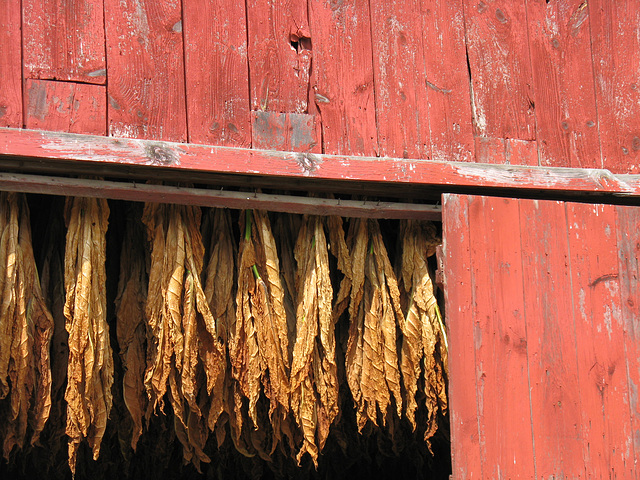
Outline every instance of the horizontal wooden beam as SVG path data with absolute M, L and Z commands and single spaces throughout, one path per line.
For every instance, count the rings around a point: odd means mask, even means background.
M 494 189 L 519 189 L 552 192 L 589 192 L 631 197 L 640 197 L 640 175 L 614 175 L 609 170 L 538 167 L 404 159 L 330 155 L 282 152 L 153 141 L 16 129 L 1 128 L 0 133 L 0 166 L 3 156 L 40 160 L 70 160 L 99 165 L 155 166 L 160 169 L 172 169 L 176 171 L 209 172 L 235 174 L 253 174 L 266 176 L 331 180 L 385 182 L 431 186 L 439 186 L 443 192 L 452 187 Z
M 112 181 L 6 173 L 0 173 L 0 190 L 30 193 L 86 197 L 108 198 L 120 200 L 181 204 L 240 209 L 258 208 L 270 211 L 322 215 L 337 215 L 345 217 L 354 217 L 437 220 L 441 220 L 441 208 L 437 206 L 420 204 L 347 200 L 294 196 L 195 188 L 186 188 L 166 185 L 140 184 L 129 182 Z

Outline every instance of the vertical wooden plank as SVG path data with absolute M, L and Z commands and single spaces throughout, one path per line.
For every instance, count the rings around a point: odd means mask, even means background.
M 106 28 L 108 75 L 108 101 L 109 135 L 115 136 L 183 142 L 187 140 L 181 9 L 180 0 L 104 0 L 107 19 Z M 199 101 L 206 104 L 202 96 Z
M 580 412 L 580 386 L 578 382 L 576 343 L 571 296 L 571 282 L 565 210 L 563 202 L 520 200 L 520 215 L 523 273 L 525 285 L 524 297 L 531 396 L 532 420 L 537 478 L 578 478 L 584 474 L 583 456 L 582 418 Z
M 523 303 L 523 282 L 518 201 L 513 199 L 479 197 L 470 199 L 469 216 L 475 326 L 474 332 L 476 352 L 476 375 L 481 454 L 483 465 L 483 478 L 532 478 L 534 474 L 534 461 L 527 361 L 527 341 Z
M 21 55 L 21 21 L 20 2 L 14 1 L 1 1 L 0 6 L 0 127 L 8 127 L 19 128 L 23 126 L 22 109 L 22 78 Z
M 640 3 L 635 1 L 592 0 L 588 4 L 590 15 L 592 49 L 601 146 L 603 159 L 603 166 L 615 173 L 640 173 L 640 82 L 638 77 L 640 70 L 640 38 L 637 33 L 640 22 Z
M 371 2 L 371 24 L 376 102 L 376 106 L 379 152 L 381 156 L 408 158 L 431 158 L 431 142 L 429 128 L 429 111 L 427 94 L 424 47 L 423 39 L 426 35 L 423 31 L 422 16 L 415 13 L 421 9 L 420 0 L 399 0 L 392 3 L 392 9 L 387 2 Z M 447 88 L 447 84 L 437 88 Z
M 474 149 L 469 71 L 467 67 L 463 7 L 462 0 L 421 0 L 421 9 L 424 49 L 424 57 L 426 72 L 425 84 L 428 88 L 427 93 L 429 108 L 429 124 L 431 147 L 431 158 L 435 160 L 474 161 Z
M 530 64 L 525 3 L 506 0 L 463 0 L 464 4 L 467 50 L 472 83 L 472 102 L 475 131 L 475 135 L 502 138 L 514 138 L 524 140 L 535 140 L 535 122 L 534 109 L 535 101 L 530 83 L 532 74 Z
M 104 19 L 103 14 L 103 0 L 22 0 L 23 10 L 24 67 L 26 76 L 30 78 L 77 81 L 89 83 L 104 84 L 106 80 Z
M 27 80 L 25 89 L 26 97 L 26 128 L 35 129 L 98 135 L 106 135 L 106 87 L 98 85 L 40 80 Z
M 323 152 L 329 154 L 343 154 L 376 156 L 378 151 L 376 127 L 370 20 L 368 2 L 364 0 L 309 0 L 310 10 L 310 22 L 313 39 L 314 64 L 313 68 L 314 82 L 313 86 L 315 103 L 321 117 L 323 144 Z
M 190 131 L 190 142 L 242 147 L 251 147 L 251 131 L 249 105 L 249 81 L 247 61 L 246 14 L 244 2 L 217 0 L 194 0 L 184 2 L 184 15 L 187 91 L 187 107 Z
M 635 478 L 633 440 L 630 424 L 628 386 L 624 350 L 623 327 L 620 298 L 615 207 L 608 205 L 568 204 L 567 212 L 576 333 L 579 389 L 581 396 L 581 408 L 584 433 L 584 457 L 585 473 L 595 478 Z
M 472 293 L 473 282 L 471 267 L 468 208 L 468 196 L 445 194 L 443 198 L 443 227 L 444 275 L 446 303 L 446 320 L 449 342 L 449 399 L 451 430 L 452 468 L 452 477 L 456 480 L 483 478 L 480 445 L 479 441 L 474 330 L 476 326 L 473 315 L 474 309 Z
M 628 379 L 631 422 L 631 431 L 635 456 L 640 455 L 640 404 L 638 396 L 638 389 L 640 385 L 640 228 L 640 208 L 619 206 L 616 207 L 618 222 L 617 229 L 618 256 L 621 293 L 621 302 L 625 348 L 626 367 Z M 639 469 L 636 465 L 636 475 Z
M 251 95 L 251 110 L 258 111 L 290 112 L 299 114 L 308 113 L 310 72 L 312 57 L 312 41 L 307 18 L 307 0 L 247 0 L 248 55 Z
M 527 0 L 527 10 L 533 79 L 536 103 L 537 133 L 541 165 L 584 168 L 601 168 L 601 161 L 591 53 L 591 41 L 589 25 L 589 6 L 582 0 Z

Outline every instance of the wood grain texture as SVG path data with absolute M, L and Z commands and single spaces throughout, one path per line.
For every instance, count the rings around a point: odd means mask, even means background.
M 107 19 L 106 28 L 108 72 L 109 76 L 108 99 L 109 135 L 114 136 L 182 142 L 187 140 L 181 10 L 180 0 L 104 0 Z
M 251 113 L 252 125 L 252 147 L 258 149 L 300 152 L 319 152 L 321 148 L 321 137 L 320 126 L 315 115 L 256 111 Z
M 473 136 L 469 71 L 467 67 L 463 7 L 462 0 L 421 0 L 421 7 L 423 52 L 426 71 L 425 83 L 429 105 L 429 127 L 432 159 L 443 161 L 474 161 L 474 143 Z
M 184 2 L 184 24 L 187 86 L 187 108 L 189 127 L 189 141 L 193 143 L 205 143 L 217 145 L 244 147 L 251 147 L 251 130 L 247 49 L 246 10 L 244 2 L 217 0 L 192 0 Z
M 20 2 L 14 1 L 2 1 L 0 7 L 0 127 L 8 127 L 19 128 L 23 126 L 23 119 L 21 49 L 21 21 Z
M 427 94 L 427 73 L 425 68 L 424 35 L 422 21 L 422 16 L 414 13 L 421 10 L 420 0 L 398 0 L 393 3 L 393 9 L 386 2 L 371 2 L 371 30 L 373 50 L 373 64 L 374 72 L 379 155 L 384 156 L 407 158 L 432 158 L 429 126 L 430 115 Z
M 29 78 L 77 81 L 104 85 L 106 81 L 105 46 L 105 37 L 103 11 L 103 0 L 23 0 L 23 39 L 25 75 Z
M 550 2 L 543 0 L 527 0 L 527 10 L 533 79 L 536 103 L 535 107 L 537 135 L 541 165 L 600 168 L 602 165 L 597 124 L 598 120 L 595 97 L 593 70 L 591 58 L 591 38 L 589 24 L 589 8 L 586 2 L 579 0 L 558 0 Z
M 90 133 L 96 135 L 106 135 L 106 87 L 97 85 L 41 80 L 27 80 L 25 87 L 26 124 L 27 128 L 34 129 L 76 133 Z
M 364 0 L 309 0 L 310 12 L 310 24 L 313 35 L 313 71 L 314 79 L 312 85 L 314 93 L 313 97 L 321 118 L 324 153 L 375 156 L 378 151 L 375 112 L 375 101 L 370 19 L 368 2 Z
M 491 197 L 469 197 L 469 227 L 475 325 L 474 326 L 476 381 L 482 469 L 482 478 L 532 478 L 534 474 L 534 463 L 527 355 L 527 344 L 523 292 L 524 284 L 521 256 L 519 208 L 517 200 Z
M 300 179 L 311 178 L 327 180 L 353 180 L 439 186 L 446 188 L 460 187 L 478 189 L 520 189 L 522 193 L 546 191 L 549 195 L 588 192 L 608 193 L 630 198 L 640 196 L 640 176 L 632 175 L 616 176 L 605 170 L 518 166 L 514 165 L 493 165 L 464 162 L 445 162 L 271 151 L 133 139 L 117 138 L 0 128 L 0 155 L 11 157 L 20 156 L 39 161 L 74 160 L 104 167 L 141 166 L 156 166 L 186 173 L 201 171 L 213 173 L 254 174 L 269 176 L 284 176 Z
M 567 215 L 574 309 L 577 348 L 578 378 L 580 388 L 582 423 L 584 436 L 583 447 L 583 463 L 585 472 L 596 478 L 635 478 L 635 461 L 629 411 L 629 398 L 620 297 L 615 206 L 606 205 L 567 204 Z
M 640 22 L 640 3 L 633 1 L 592 0 L 588 5 L 591 29 L 592 49 L 601 146 L 604 167 L 616 173 L 640 173 L 640 82 L 638 76 L 640 69 L 640 39 L 638 35 L 638 26 Z
M 524 308 L 526 323 L 528 358 L 536 472 L 537 478 L 579 478 L 585 472 L 581 453 L 583 448 L 582 419 L 580 412 L 580 397 L 581 387 L 578 383 L 576 334 L 574 324 L 571 290 L 571 281 L 565 206 L 563 202 L 519 200 L 523 270 L 524 274 Z
M 631 432 L 633 440 L 633 453 L 636 458 L 640 453 L 640 405 L 638 395 L 638 388 L 640 384 L 640 231 L 638 227 L 640 223 L 640 208 L 618 206 L 616 210 L 618 222 L 617 235 L 621 298 L 621 304 L 625 347 L 626 371 L 628 377 L 629 393 L 629 402 L 631 422 Z
M 538 149 L 538 142 L 534 141 L 475 136 L 475 147 L 476 161 L 480 163 L 514 165 L 539 166 Z
M 310 72 L 312 60 L 312 42 L 307 15 L 307 0 L 248 0 L 247 6 L 248 54 L 251 96 L 251 109 L 255 111 L 292 112 L 300 114 L 309 113 L 308 107 L 310 88 Z
M 530 64 L 525 3 L 506 0 L 489 0 L 477 2 L 476 0 L 464 0 L 464 6 L 467 48 L 472 82 L 472 94 L 473 120 L 476 134 L 482 136 L 528 140 L 535 140 L 535 100 L 530 82 L 532 73 Z
M 449 395 L 452 459 L 452 478 L 457 479 L 478 479 L 483 478 L 478 422 L 478 401 L 476 387 L 476 373 L 474 332 L 476 328 L 473 298 L 473 279 L 471 271 L 468 200 L 468 196 L 445 194 L 443 198 L 443 227 L 444 275 L 446 303 L 446 316 L 449 344 Z

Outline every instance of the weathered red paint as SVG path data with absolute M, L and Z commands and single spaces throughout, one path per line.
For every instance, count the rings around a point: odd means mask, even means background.
M 252 145 L 254 149 L 260 149 L 299 152 L 320 152 L 321 146 L 321 137 L 319 119 L 316 115 L 289 113 L 283 113 L 256 111 L 251 113 L 252 127 Z
M 104 120 L 106 115 L 106 87 L 99 85 L 41 80 L 27 80 L 25 85 L 26 101 L 26 128 L 76 133 L 90 133 L 96 135 L 106 135 L 106 124 Z
M 173 143 L 134 139 L 121 139 L 96 136 L 0 128 L 0 155 L 4 155 L 51 160 L 60 159 L 107 165 L 154 166 L 192 171 L 279 176 L 333 180 L 349 180 L 404 183 L 408 184 L 461 187 L 508 188 L 554 192 L 595 192 L 616 194 L 630 198 L 640 196 L 640 181 L 637 176 L 628 175 L 616 176 L 605 170 L 532 167 L 512 165 L 493 165 L 462 162 L 441 162 L 406 159 L 310 154 Z
M 105 58 L 105 39 L 103 9 L 103 0 L 22 0 L 23 23 L 23 51 L 25 76 L 29 78 L 77 81 L 88 83 L 105 84 L 107 76 Z M 7 3 L 20 4 L 9 0 Z
M 11 127 L 18 128 L 23 126 L 22 105 L 21 45 L 20 30 L 20 3 L 13 1 L 0 2 L 0 123 L 0 127 Z
M 638 237 L 635 233 L 640 207 L 633 207 L 446 195 L 443 202 L 446 284 L 448 323 L 452 343 L 473 331 L 475 358 L 455 353 L 450 364 L 450 378 L 467 377 L 470 370 L 477 371 L 474 385 L 477 404 L 451 398 L 454 478 L 598 478 L 636 478 L 637 427 L 639 415 L 637 403 L 638 362 L 635 299 L 639 297 L 637 271 Z M 480 431 L 479 440 L 483 462 L 480 466 L 462 420 L 474 415 L 477 408 Z M 461 287 L 458 278 L 470 282 L 473 306 L 470 314 L 450 295 Z M 457 237 L 468 234 L 470 248 Z M 468 219 L 468 225 L 458 219 Z
M 139 0 L 135 2 L 123 2 L 119 0 L 104 0 L 106 19 L 106 43 L 108 74 L 108 131 L 111 136 L 177 141 L 187 141 L 185 103 L 184 68 L 183 63 L 182 14 L 179 1 Z
M 187 93 L 187 110 L 190 142 L 242 147 L 251 147 L 251 134 L 249 100 L 249 82 L 247 56 L 246 15 L 245 2 L 214 0 L 184 1 L 183 8 L 184 14 L 185 58 Z

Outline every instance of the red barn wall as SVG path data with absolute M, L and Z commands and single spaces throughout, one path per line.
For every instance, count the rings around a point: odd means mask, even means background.
M 637 1 L 579 0 L 389 0 L 371 3 L 361 0 L 274 0 L 239 2 L 227 0 L 6 0 L 0 7 L 0 127 L 16 127 L 230 146 L 357 155 L 512 164 L 606 168 L 616 173 L 640 173 L 640 39 L 636 33 L 640 18 L 640 5 Z

